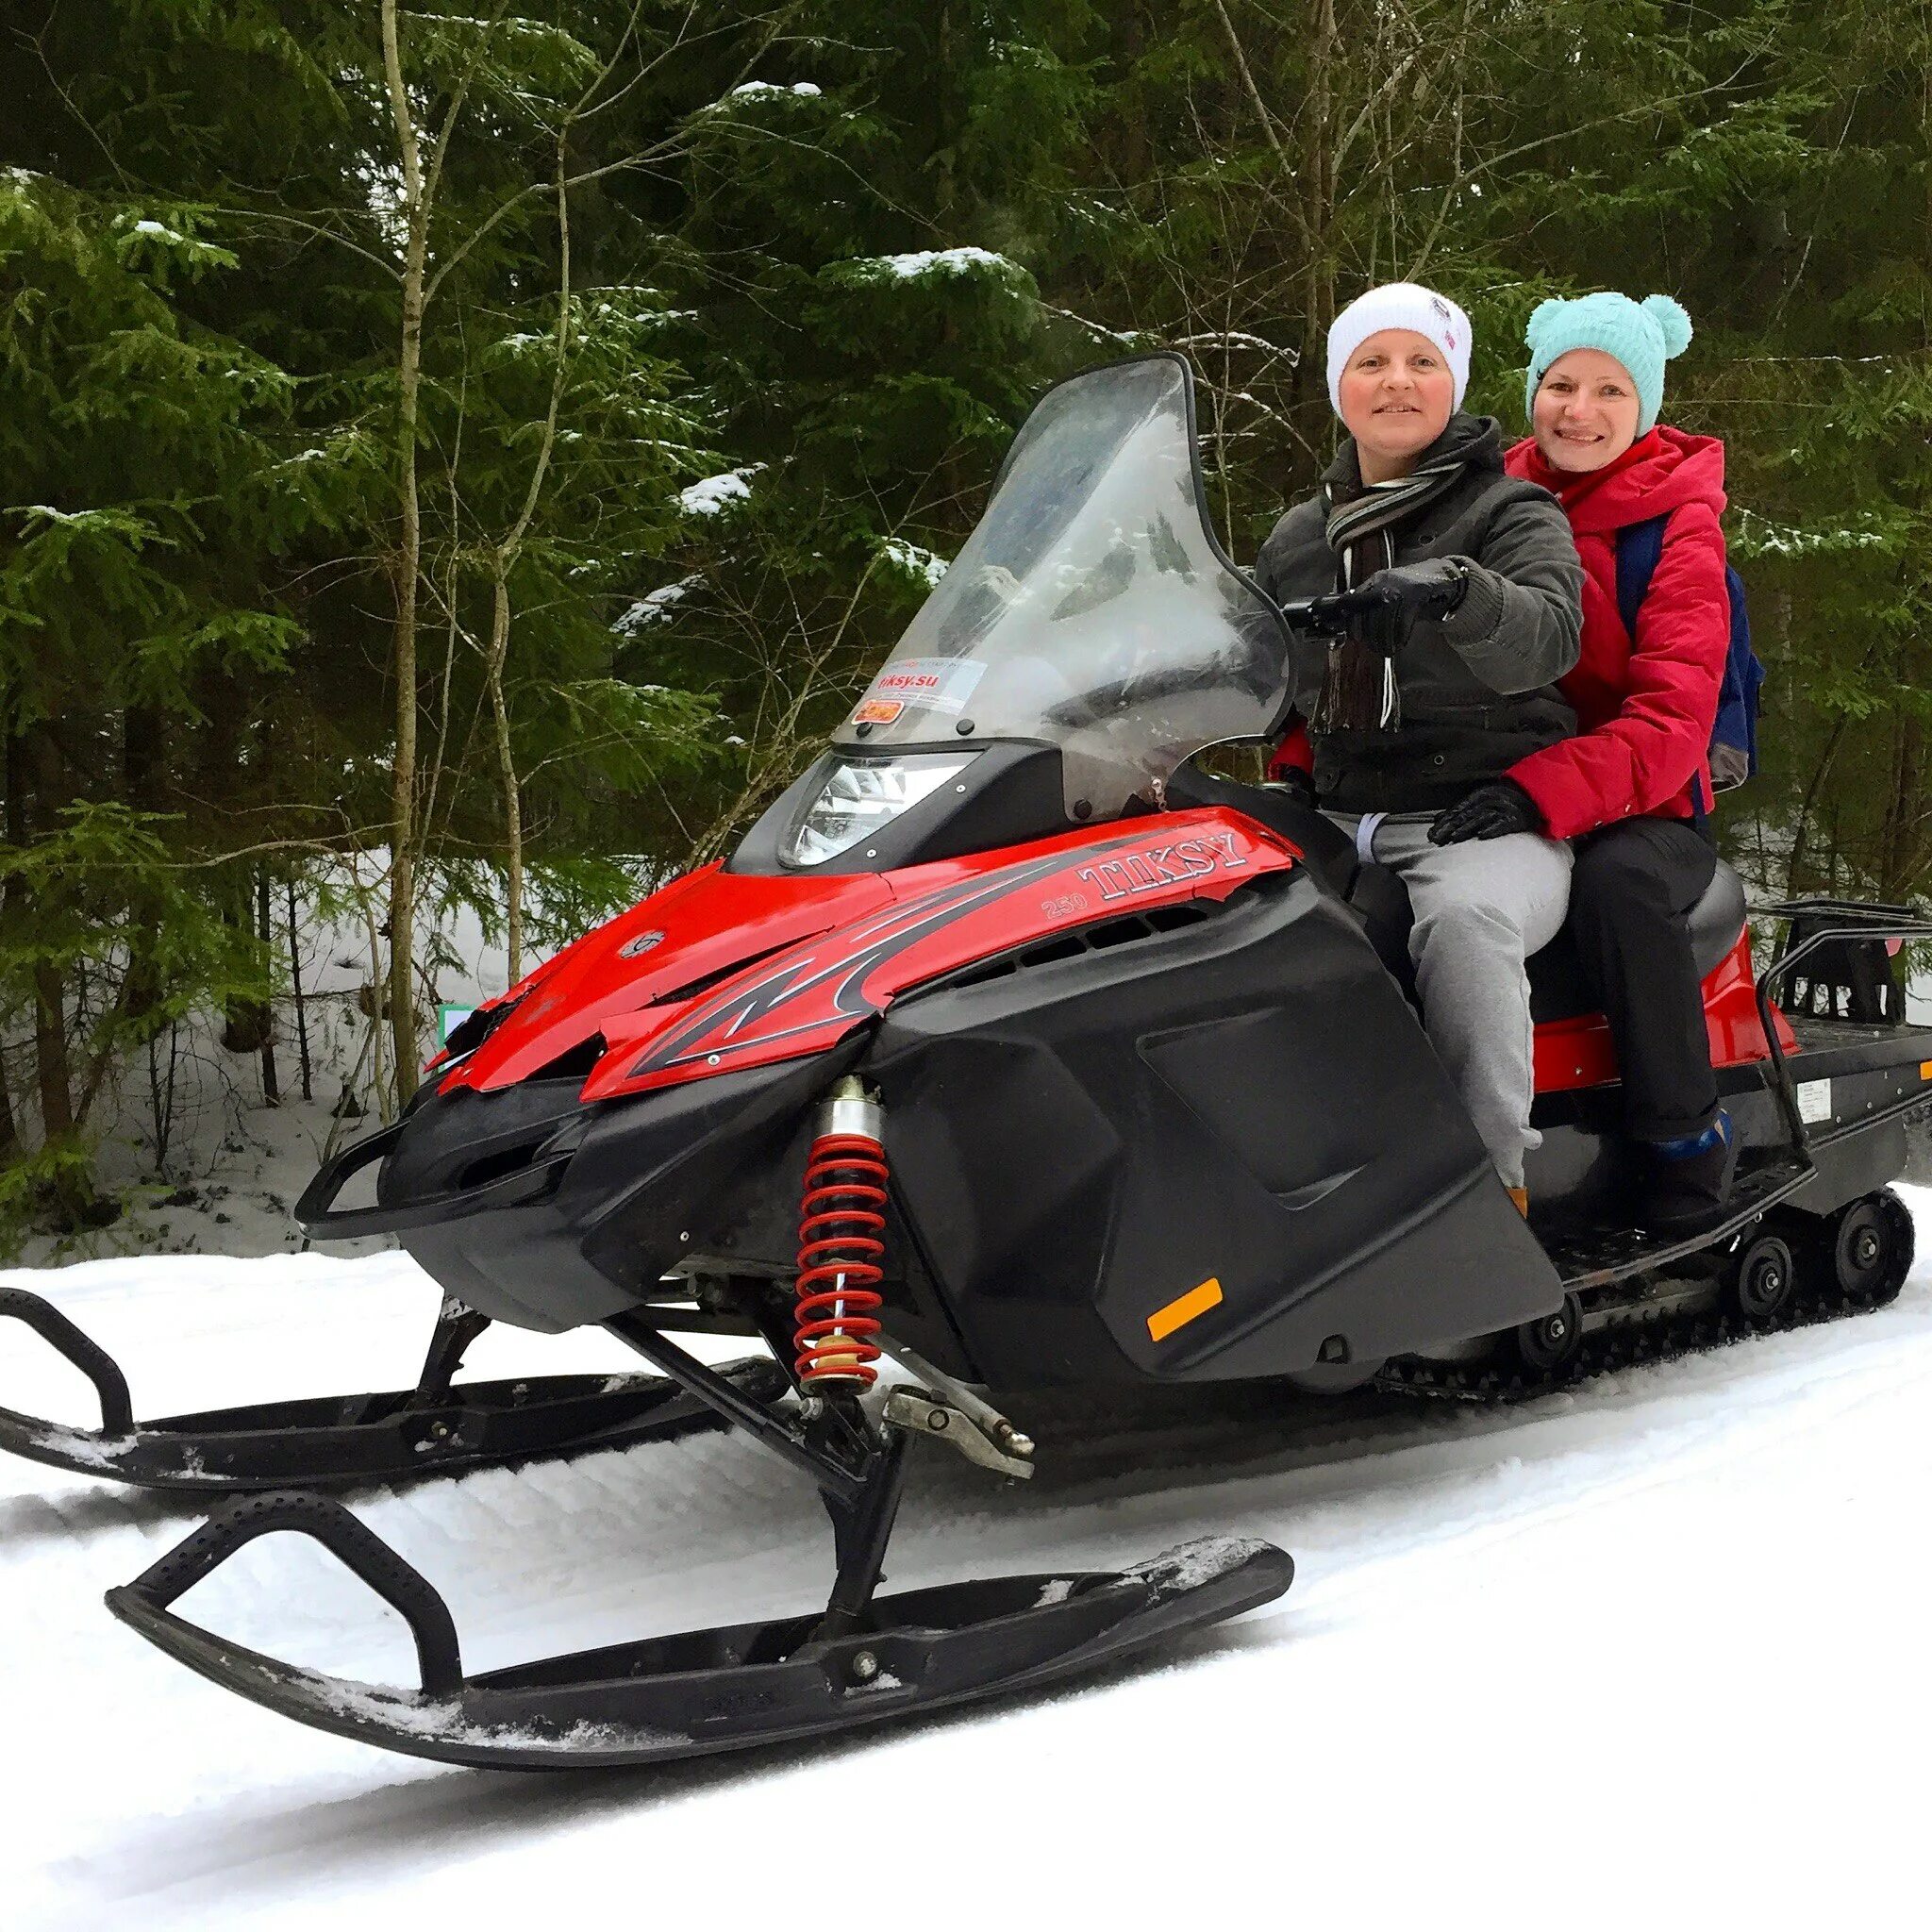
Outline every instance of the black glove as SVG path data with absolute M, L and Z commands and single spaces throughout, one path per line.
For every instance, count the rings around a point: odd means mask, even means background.
M 1385 608 L 1401 608 L 1419 613 L 1445 615 L 1458 608 L 1467 591 L 1468 575 L 1464 559 L 1450 557 L 1387 568 L 1374 573 L 1350 595 L 1365 605 L 1374 602 Z
M 1447 845 L 1474 839 L 1488 840 L 1523 832 L 1542 833 L 1545 822 L 1540 808 L 1524 789 L 1510 779 L 1505 778 L 1479 785 L 1456 804 L 1438 813 L 1427 837 L 1436 845 Z
M 1313 809 L 1316 805 L 1316 796 L 1312 777 L 1309 772 L 1300 766 L 1285 766 L 1273 782 L 1299 805 Z

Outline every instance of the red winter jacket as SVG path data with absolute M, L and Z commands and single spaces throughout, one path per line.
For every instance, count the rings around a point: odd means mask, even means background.
M 1690 784 L 1698 779 L 1707 805 L 1712 795 L 1707 759 L 1729 643 L 1730 615 L 1721 514 L 1725 505 L 1723 442 L 1659 425 L 1604 470 L 1577 477 L 1550 468 L 1528 438 L 1507 452 L 1506 470 L 1552 490 L 1569 517 L 1585 571 L 1581 655 L 1557 686 L 1577 712 L 1578 735 L 1529 755 L 1507 773 L 1540 806 L 1552 837 L 1568 840 L 1629 815 L 1692 816 Z M 1669 512 L 1661 556 L 1641 610 L 1634 647 L 1617 608 L 1615 538 L 1619 529 Z

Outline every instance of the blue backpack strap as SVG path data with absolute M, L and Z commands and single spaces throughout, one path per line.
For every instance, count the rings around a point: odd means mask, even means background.
M 1617 607 L 1626 634 L 1633 645 L 1636 641 L 1638 615 L 1662 555 L 1669 512 L 1619 529 L 1615 544 Z
M 1669 512 L 1622 528 L 1617 532 L 1615 549 L 1617 603 L 1624 627 L 1633 647 L 1636 643 L 1639 612 L 1661 558 Z M 1690 789 L 1693 824 L 1702 829 L 1707 820 L 1712 806 L 1700 774 L 1692 777 Z

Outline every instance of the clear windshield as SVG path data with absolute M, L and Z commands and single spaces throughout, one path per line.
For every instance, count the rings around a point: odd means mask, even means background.
M 1051 741 L 1062 746 L 1070 810 L 1082 817 L 1109 818 L 1136 797 L 1159 806 L 1167 778 L 1192 754 L 1218 741 L 1263 735 L 1279 716 L 1287 683 L 1287 639 L 1269 603 L 1224 558 L 1209 528 L 1194 450 L 1190 370 L 1178 357 L 1158 355 L 1097 370 L 1051 390 L 1023 425 L 981 522 L 835 738 L 841 747 L 877 753 L 913 744 L 970 746 L 1008 738 Z

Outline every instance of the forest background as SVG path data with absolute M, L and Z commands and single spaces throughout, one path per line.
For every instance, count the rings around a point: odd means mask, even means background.
M 104 1118 L 145 1096 L 154 1172 L 164 1174 L 182 1032 L 212 1024 L 274 1093 L 307 931 L 360 936 L 363 1091 L 385 1110 L 412 1087 L 460 908 L 508 948 L 511 977 L 655 875 L 719 852 L 807 760 L 970 529 L 1010 432 L 1052 379 L 1144 346 L 1185 350 L 1202 376 L 1205 457 L 1215 514 L 1241 558 L 1333 448 L 1321 343 L 1335 308 L 1374 279 L 1424 277 L 1462 300 L 1477 325 L 1473 404 L 1520 427 L 1522 325 L 1543 296 L 1606 286 L 1681 297 L 1698 335 L 1671 375 L 1667 419 L 1727 441 L 1733 545 L 1769 671 L 1763 773 L 1723 811 L 1724 845 L 1761 887 L 1914 894 L 1932 865 L 1932 6 L 1919 0 L 564 0 L 458 13 L 428 0 L 8 0 L 0 47 L 0 1240 L 112 1213 L 94 1158 Z

